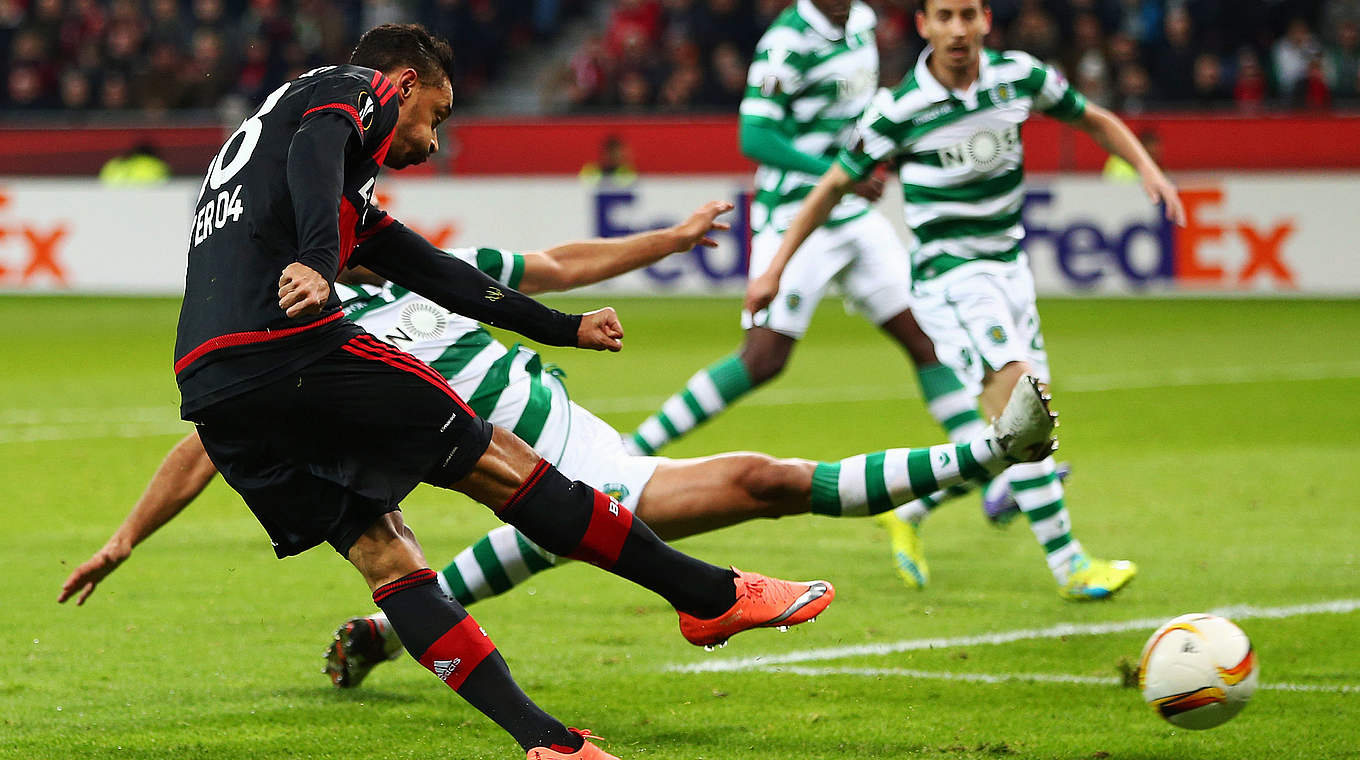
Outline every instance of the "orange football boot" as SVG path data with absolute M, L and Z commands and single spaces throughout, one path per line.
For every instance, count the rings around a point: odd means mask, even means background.
M 588 739 L 596 737 L 588 730 L 580 730 L 573 728 L 568 728 L 569 731 L 582 737 L 584 741 L 583 746 L 578 751 L 567 753 L 557 749 L 542 747 L 537 747 L 527 751 L 527 760 L 618 760 L 620 759 L 602 750 Z
M 691 643 L 709 650 L 725 645 L 728 639 L 739 632 L 758 627 L 776 627 L 782 631 L 793 625 L 813 621 L 834 599 L 834 588 L 828 581 L 790 582 L 732 568 L 735 574 L 736 602 L 727 612 L 715 618 L 704 620 L 680 611 L 679 618 L 681 633 Z

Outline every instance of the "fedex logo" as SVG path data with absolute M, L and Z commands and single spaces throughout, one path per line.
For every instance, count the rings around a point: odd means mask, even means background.
M 0 218 L 0 286 L 27 286 L 45 278 L 58 286 L 68 286 L 67 271 L 59 256 L 64 239 L 68 236 L 69 229 L 65 223 L 58 223 L 45 228 L 26 222 Z M 10 198 L 0 190 L 0 213 L 4 213 Z
M 1159 208 L 1145 221 L 1114 227 L 1096 213 L 1089 217 L 1068 213 L 1060 222 L 1054 218 L 1055 192 L 1043 188 L 1027 192 L 1021 212 L 1027 235 L 1024 247 L 1033 256 L 1051 250 L 1059 272 L 1072 284 L 1080 288 L 1094 288 L 1109 276 L 1115 276 L 1136 287 L 1171 286 L 1182 289 L 1244 289 L 1263 284 L 1290 289 L 1297 288 L 1295 274 L 1286 256 L 1286 245 L 1297 230 L 1293 220 L 1286 218 L 1259 225 L 1254 219 L 1236 218 L 1225 208 L 1225 190 L 1211 186 L 1182 190 L 1181 199 L 1187 212 L 1187 226 L 1179 228 L 1165 219 Z

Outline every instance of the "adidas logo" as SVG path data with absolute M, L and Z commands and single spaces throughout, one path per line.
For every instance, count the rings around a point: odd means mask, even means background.
M 461 658 L 455 658 L 451 660 L 436 660 L 433 664 L 434 673 L 442 680 L 446 682 L 454 673 L 461 662 Z

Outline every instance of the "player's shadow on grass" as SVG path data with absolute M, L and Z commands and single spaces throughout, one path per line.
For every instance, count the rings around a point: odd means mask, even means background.
M 329 703 L 337 701 L 346 703 L 383 704 L 400 704 L 408 706 L 412 704 L 427 701 L 432 703 L 438 701 L 437 697 L 446 696 L 440 692 L 432 690 L 432 694 L 421 694 L 419 690 L 405 689 L 386 690 L 365 685 L 361 688 L 341 689 L 323 683 L 315 685 L 302 685 L 273 690 L 281 698 L 304 700 L 320 703 Z

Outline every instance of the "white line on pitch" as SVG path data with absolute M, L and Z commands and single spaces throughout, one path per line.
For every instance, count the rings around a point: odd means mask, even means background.
M 168 420 L 149 422 L 94 422 L 77 427 L 56 425 L 50 426 L 34 426 L 0 427 L 0 444 L 98 439 L 121 439 L 140 438 L 162 435 L 184 435 L 190 430 L 188 423 Z
M 861 656 L 879 656 L 901 652 L 966 646 L 993 645 L 1025 640 L 1062 638 L 1066 636 L 1111 634 L 1137 630 L 1155 630 L 1166 618 L 1145 618 L 1103 623 L 1061 623 L 1046 628 L 1017 630 L 965 636 L 919 639 L 851 646 L 831 647 L 749 657 L 694 663 L 668 665 L 665 669 L 674 672 L 734 672 L 802 662 L 817 662 Z M 1209 612 L 1236 620 L 1271 618 L 1285 618 L 1311 614 L 1342 614 L 1360 610 L 1360 599 L 1344 599 L 1327 602 L 1281 607 L 1260 607 L 1238 605 L 1216 609 Z
M 142 407 L 35 409 L 0 410 L 0 443 L 141 437 L 170 434 L 187 429 L 176 424 L 174 406 Z M 1360 361 L 1186 369 L 1078 375 L 1057 378 L 1055 386 L 1059 393 L 1079 393 L 1217 385 L 1360 378 Z M 776 388 L 764 390 L 740 402 L 746 407 L 772 407 L 813 405 L 834 402 L 882 402 L 920 398 L 916 386 L 905 377 L 900 384 L 847 386 L 815 388 Z M 664 399 L 656 395 L 577 399 L 585 407 L 597 413 L 641 413 L 655 410 Z
M 1054 386 L 1058 393 L 1104 392 L 1209 385 L 1224 385 L 1360 378 L 1360 361 L 1190 369 L 1063 376 L 1055 378 Z M 833 402 L 880 402 L 919 398 L 919 391 L 905 375 L 902 383 L 894 385 L 869 385 L 795 389 L 787 388 L 765 389 L 741 401 L 742 406 L 757 407 L 797 406 Z M 597 413 L 622 413 L 655 411 L 665 398 L 655 396 L 630 396 L 626 397 L 578 399 L 578 403 Z
M 1038 673 L 974 673 L 943 671 L 929 671 L 899 668 L 864 668 L 842 667 L 770 666 L 753 669 L 762 672 L 772 672 L 809 676 L 846 675 L 869 677 L 906 677 L 923 680 L 942 680 L 992 684 L 1014 682 L 1051 683 L 1109 686 L 1118 686 L 1121 682 L 1120 678 Z M 1257 689 L 1293 692 L 1360 693 L 1360 685 L 1336 684 L 1259 683 Z

